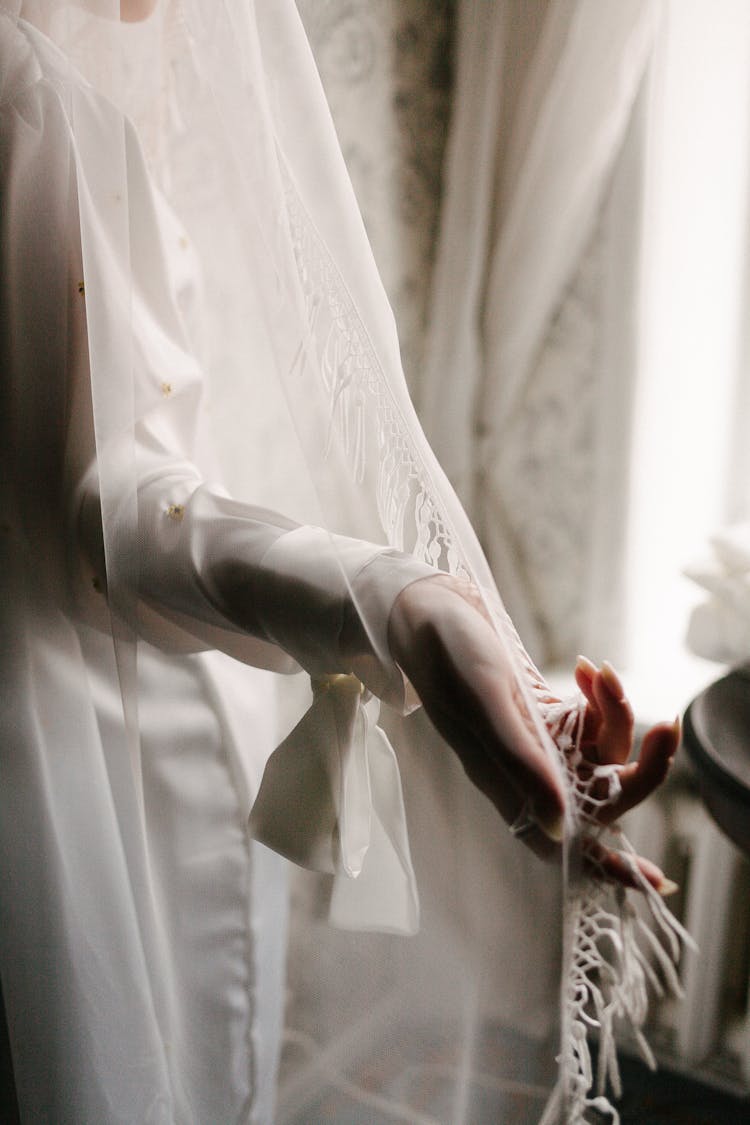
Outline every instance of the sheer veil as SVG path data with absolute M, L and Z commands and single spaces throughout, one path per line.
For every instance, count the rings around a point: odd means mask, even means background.
M 617 1083 L 613 1032 L 620 1017 L 639 1028 L 645 1015 L 646 985 L 664 974 L 672 985 L 680 937 L 657 894 L 644 886 L 658 940 L 629 902 L 582 868 L 580 840 L 598 804 L 616 793 L 617 772 L 603 767 L 585 785 L 575 772 L 582 703 L 553 701 L 512 628 L 473 530 L 423 435 L 405 388 L 393 318 L 375 267 L 311 55 L 292 0 L 165 0 L 142 23 L 121 23 L 118 0 L 0 0 L 0 14 L 19 29 L 20 92 L 42 56 L 51 74 L 44 86 L 61 131 L 38 142 L 60 148 L 58 167 L 68 183 L 67 208 L 80 227 L 80 295 L 83 299 L 105 567 L 98 587 L 63 595 L 110 640 L 120 691 L 118 723 L 130 767 L 97 764 L 99 737 L 82 722 L 71 740 L 91 739 L 89 768 L 67 776 L 48 745 L 39 751 L 35 775 L 18 782 L 40 795 L 48 830 L 35 858 L 12 863 L 4 875 L 2 980 L 11 1015 L 55 1005 L 72 1043 L 36 1040 L 37 1051 L 86 1054 L 113 1106 L 139 1105 L 140 1121 L 192 1120 L 189 1066 L 180 1052 L 181 984 L 171 960 L 165 904 L 154 890 L 139 735 L 138 636 L 180 653 L 206 647 L 179 613 L 161 615 L 139 598 L 137 429 L 154 408 L 154 390 L 139 374 L 137 332 L 144 315 L 170 322 L 201 372 L 203 403 L 196 432 L 168 435 L 177 456 L 230 495 L 331 533 L 315 539 L 319 566 L 337 566 L 342 534 L 394 549 L 475 584 L 513 661 L 526 713 L 570 792 L 562 868 L 542 868 L 509 837 L 414 714 L 400 676 L 381 677 L 392 664 L 371 606 L 352 593 L 379 660 L 363 690 L 348 678 L 316 685 L 312 706 L 293 685 L 279 735 L 301 718 L 305 738 L 349 730 L 338 782 L 337 862 L 326 859 L 323 876 L 295 885 L 288 1031 L 276 1120 L 310 1122 L 335 1091 L 369 1120 L 442 1121 L 510 1120 L 580 1121 L 592 1105 L 606 1111 L 605 1082 Z M 200 271 L 201 315 L 185 316 L 165 298 L 158 262 L 144 271 L 133 264 L 142 229 L 165 228 L 178 222 L 187 268 Z M 64 952 L 71 993 L 49 997 L 44 978 L 15 973 L 14 949 L 33 941 Z M 34 628 L 28 570 L 41 541 L 30 524 L 25 551 L 10 572 L 15 603 L 6 610 L 17 636 Z M 4 799 L 2 833 L 18 837 L 33 809 Z M 369 687 L 393 707 L 390 729 L 404 776 L 405 812 L 397 766 Z M 251 820 L 256 838 L 289 854 L 260 805 Z M 536 955 L 535 931 L 548 928 L 560 918 L 555 954 Z M 136 1064 L 112 1070 L 118 1047 L 113 1020 L 135 1052 Z M 101 806 L 98 835 L 89 836 L 75 810 L 90 802 Z M 91 678 L 74 637 L 65 633 L 72 677 Z M 596 1093 L 586 1029 L 599 1027 L 599 1089 Z M 65 867 L 77 857 L 91 870 L 84 896 Z M 125 967 L 106 995 L 107 965 L 113 943 Z M 280 895 L 278 869 L 270 867 L 261 916 Z M 45 910 L 11 906 L 25 880 Z M 51 588 L 38 628 L 49 629 L 62 595 Z M 114 1017 L 110 1006 L 128 989 L 133 1006 Z M 187 505 L 177 498 L 165 517 L 180 525 Z M 13 474 L 26 474 L 34 447 L 20 454 Z M 284 906 L 278 905 L 271 933 L 283 934 Z M 356 933 L 336 933 L 320 921 L 329 914 L 338 925 Z M 50 322 L 64 355 L 66 326 Z M 12 667 L 9 685 L 35 673 Z M 247 780 L 249 813 L 260 780 Z M 261 882 L 269 857 L 257 859 L 254 878 Z M 61 848 L 66 863 L 44 868 Z M 4 76 L 4 97 L 18 76 Z

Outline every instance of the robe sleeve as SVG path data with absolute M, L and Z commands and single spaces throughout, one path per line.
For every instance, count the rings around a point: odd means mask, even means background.
M 305 669 L 313 678 L 351 670 L 352 656 L 366 656 L 357 665 L 369 688 L 385 701 L 404 706 L 403 676 L 388 655 L 387 624 L 395 598 L 409 583 L 434 573 L 432 568 L 398 552 L 307 525 L 297 525 L 277 513 L 233 500 L 201 478 L 190 464 L 164 462 L 138 486 L 139 516 L 136 549 L 140 555 L 139 633 L 160 647 L 195 651 L 213 647 L 246 662 L 284 672 Z M 103 568 L 100 515 L 93 473 L 77 490 L 79 507 L 75 519 L 82 548 L 82 588 L 100 595 Z M 369 623 L 369 638 L 359 628 L 360 615 Z
M 63 528 L 75 611 L 89 622 L 110 629 L 99 488 L 100 466 L 92 396 L 92 325 L 101 332 L 102 316 L 128 316 L 134 412 L 131 443 L 138 524 L 118 539 L 119 549 L 137 559 L 132 597 L 138 633 L 162 649 L 187 651 L 216 648 L 246 662 L 287 672 L 302 667 L 314 676 L 350 671 L 353 655 L 368 656 L 368 685 L 384 699 L 403 701 L 402 677 L 388 655 L 387 622 L 395 598 L 405 586 L 433 570 L 395 551 L 292 522 L 280 514 L 230 498 L 221 486 L 206 479 L 195 455 L 204 375 L 189 343 L 163 221 L 163 202 L 155 193 L 135 131 L 126 123 L 128 261 L 124 261 L 112 229 L 113 201 L 105 201 L 79 138 L 74 143 L 64 102 L 23 42 L 22 75 L 7 85 L 3 105 L 4 216 L 10 253 L 17 340 L 29 341 L 33 353 L 13 360 L 30 385 L 42 367 L 46 373 L 45 401 L 50 402 L 51 377 L 66 411 L 57 411 L 54 436 L 36 435 L 39 446 L 61 446 Z M 89 135 L 115 127 L 94 91 L 81 90 L 75 113 L 87 116 Z M 114 300 L 118 291 L 130 295 L 123 313 Z M 56 301 L 59 310 L 53 323 L 44 308 Z M 97 275 L 90 277 L 83 265 L 96 259 Z M 40 282 L 54 276 L 55 293 Z

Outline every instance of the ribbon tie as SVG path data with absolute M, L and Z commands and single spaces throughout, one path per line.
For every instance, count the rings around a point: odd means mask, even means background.
M 299 865 L 333 875 L 330 915 L 332 923 L 342 928 L 413 934 L 418 929 L 418 898 L 409 847 L 400 775 L 395 753 L 383 730 L 377 725 L 380 703 L 354 675 L 334 675 L 312 680 L 313 700 L 311 707 L 269 759 L 249 822 L 253 837 Z

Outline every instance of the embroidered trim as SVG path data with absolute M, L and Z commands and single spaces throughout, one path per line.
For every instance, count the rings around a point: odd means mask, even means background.
M 444 513 L 440 510 L 429 486 L 429 476 L 412 441 L 364 325 L 340 273 L 308 215 L 282 161 L 289 228 L 317 366 L 329 401 L 329 431 L 325 450 L 329 451 L 335 434 L 339 436 L 357 482 L 362 482 L 367 464 L 377 464 L 376 502 L 381 523 L 391 545 L 423 561 L 457 575 L 468 577 L 470 572 L 456 545 Z M 302 366 L 306 361 L 306 346 L 302 346 L 295 361 Z

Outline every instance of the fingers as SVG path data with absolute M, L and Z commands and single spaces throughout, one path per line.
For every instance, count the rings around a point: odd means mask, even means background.
M 578 656 L 575 667 L 575 677 L 577 685 L 586 699 L 587 703 L 581 740 L 581 747 L 593 760 L 598 760 L 598 753 L 596 749 L 596 741 L 599 728 L 601 724 L 601 716 L 593 688 L 594 680 L 598 673 L 596 666 L 584 656 Z
M 469 779 L 494 805 L 508 825 L 512 824 L 527 810 L 528 806 L 524 796 L 498 772 L 497 768 L 488 758 L 484 750 L 480 749 L 474 752 L 470 751 L 462 757 L 462 763 Z M 550 861 L 561 854 L 561 843 L 551 839 L 538 824 L 532 824 L 519 840 L 542 859 Z
M 426 709 L 429 717 L 438 732 L 456 754 L 468 778 L 492 803 L 505 821 L 510 824 L 516 818 L 523 799 L 506 777 L 500 773 L 479 742 L 467 732 L 465 724 L 458 721 L 442 708 L 433 706 Z
M 601 763 L 612 764 L 621 764 L 627 761 L 632 746 L 633 728 L 633 713 L 617 673 L 608 662 L 604 662 L 600 670 L 584 657 L 578 657 L 575 668 L 576 681 L 588 704 L 585 718 L 582 743 L 588 757 Z
M 659 724 L 648 731 L 643 740 L 639 760 L 626 765 L 633 743 L 634 717 L 621 682 L 611 665 L 605 662 L 600 669 L 584 657 L 578 657 L 575 669 L 575 679 L 587 703 L 581 745 L 590 767 L 593 762 L 618 765 L 621 790 L 616 800 L 602 808 L 600 818 L 603 824 L 611 823 L 649 796 L 666 779 L 680 740 L 680 720 L 670 724 Z M 642 857 L 629 855 L 607 848 L 597 841 L 589 839 L 584 844 L 584 864 L 593 872 L 604 876 L 625 887 L 644 891 L 644 880 L 663 896 L 679 889 L 656 864 Z
M 632 747 L 634 722 L 632 709 L 625 696 L 623 687 L 612 666 L 605 662 L 593 681 L 593 693 L 599 708 L 601 720 L 597 733 L 598 758 L 600 762 L 622 764 L 627 761 Z
M 651 794 L 665 779 L 672 765 L 680 738 L 680 724 L 678 718 L 673 724 L 659 724 L 649 730 L 644 737 L 638 760 L 625 766 L 620 772 L 621 792 L 615 801 L 603 809 L 601 819 L 603 823 L 610 823 L 638 804 Z
M 583 747 L 586 757 L 599 763 L 620 765 L 621 792 L 616 800 L 603 808 L 600 817 L 603 823 L 611 823 L 650 795 L 665 779 L 671 766 L 679 741 L 680 730 L 678 720 L 673 724 L 659 724 L 650 730 L 643 739 L 639 761 L 626 764 L 632 748 L 634 723 L 632 709 L 625 696 L 621 681 L 610 664 L 605 661 L 600 669 L 584 657 L 579 657 L 575 669 L 576 682 L 587 700 L 586 724 L 584 728 Z
M 605 848 L 596 841 L 590 840 L 584 843 L 584 864 L 595 874 L 603 874 L 613 881 L 627 888 L 643 891 L 642 879 L 649 883 L 658 893 L 665 897 L 676 892 L 679 886 L 666 877 L 663 871 L 655 864 L 644 857 L 631 855 Z
M 594 664 L 583 655 L 577 657 L 574 672 L 576 681 L 580 689 L 586 698 L 589 706 L 598 711 L 598 706 L 593 691 L 593 681 L 598 671 Z
M 497 660 L 492 668 L 482 669 L 477 666 L 469 689 L 474 697 L 461 725 L 444 716 L 453 728 L 451 741 L 455 747 L 460 739 L 464 746 L 459 752 L 469 776 L 490 798 L 509 823 L 515 819 L 522 804 L 526 804 L 530 815 L 551 840 L 559 842 L 563 836 L 565 797 L 558 774 L 543 746 L 512 672 L 508 669 L 498 676 Z M 467 731 L 472 737 L 467 740 Z
M 457 753 L 471 779 L 490 798 L 506 820 L 511 824 L 523 802 L 551 839 L 562 839 L 565 798 L 560 778 L 528 711 L 506 648 L 491 625 L 463 595 L 456 597 L 456 590 L 441 590 L 431 581 L 409 587 L 424 599 L 440 594 L 439 617 L 433 606 L 427 606 L 429 625 L 412 631 L 400 662 L 417 689 L 429 718 Z
M 565 812 L 565 795 L 558 772 L 535 725 L 515 675 L 513 663 L 486 614 L 467 591 L 445 576 L 414 583 L 403 591 L 392 610 L 388 635 L 392 653 L 414 685 L 432 722 L 458 755 L 468 776 L 511 825 L 524 809 L 534 823 L 524 835 L 524 842 L 540 855 L 550 856 L 560 851 Z M 633 714 L 617 675 L 608 663 L 599 668 L 582 658 L 576 665 L 576 680 L 587 702 L 581 741 L 589 775 L 593 762 L 621 766 L 621 794 L 603 810 L 602 821 L 611 822 L 648 795 L 665 777 L 678 742 L 674 727 L 658 726 L 646 736 L 640 761 L 626 766 L 633 738 Z M 603 850 L 590 860 L 612 878 L 628 886 L 637 886 L 631 864 L 616 853 Z M 656 887 L 664 875 L 645 860 L 640 873 Z
M 562 840 L 564 831 L 565 797 L 560 778 L 543 745 L 538 731 L 534 727 L 521 691 L 514 678 L 512 685 L 510 705 L 504 705 L 493 732 L 496 741 L 499 735 L 501 747 L 506 743 L 512 750 L 514 774 L 517 778 L 519 787 L 526 797 L 530 816 L 537 821 L 543 832 L 552 840 L 558 842 Z

